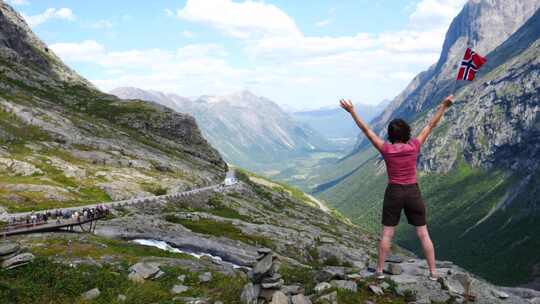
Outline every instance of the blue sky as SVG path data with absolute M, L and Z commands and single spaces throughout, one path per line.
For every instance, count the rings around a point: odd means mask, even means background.
M 121 86 L 130 86 L 176 93 L 183 96 L 220 95 L 246 89 L 293 108 L 314 108 L 336 103 L 339 98 L 349 98 L 356 102 L 374 104 L 398 94 L 418 72 L 424 70 L 437 60 L 448 25 L 464 4 L 465 0 L 434 0 L 278 1 L 189 0 L 185 1 L 100 1 L 8 0 L 22 14 L 35 32 L 69 65 L 104 91 Z

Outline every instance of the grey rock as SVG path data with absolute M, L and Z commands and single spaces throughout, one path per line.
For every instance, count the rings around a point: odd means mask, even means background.
M 291 303 L 294 304 L 310 304 L 312 303 L 310 299 L 306 297 L 302 294 L 298 294 L 291 297 Z
M 273 295 L 270 304 L 289 304 L 289 299 L 287 295 L 280 291 L 276 291 Z
M 418 282 L 418 277 L 416 276 L 405 274 L 400 274 L 402 275 L 398 275 L 392 276 L 389 278 L 397 284 L 410 284 Z
M 380 287 L 384 290 L 386 290 L 390 288 L 391 287 L 390 284 L 389 284 L 386 282 L 382 282 L 380 285 Z
M 173 294 L 179 294 L 185 292 L 189 290 L 189 287 L 182 285 L 178 284 L 173 286 L 170 291 Z
M 327 266 L 322 269 L 316 272 L 315 281 L 320 282 L 329 281 L 333 279 L 345 279 L 346 277 L 346 272 L 345 267 L 337 266 Z
M 403 257 L 396 255 L 391 255 L 387 257 L 385 261 L 391 263 L 402 263 L 404 261 Z
M 384 295 L 384 292 L 381 287 L 380 287 L 376 285 L 370 285 L 369 284 L 368 289 L 376 295 L 380 295 L 378 296 Z
M 390 274 L 395 275 L 399 275 L 403 273 L 403 268 L 398 264 L 391 263 L 387 265 L 387 267 L 386 271 Z
M 316 303 L 322 303 L 327 304 L 325 303 L 333 304 L 337 304 L 337 293 L 338 292 L 334 291 L 330 293 L 319 297 L 316 301 Z
M 150 279 L 160 272 L 159 264 L 153 263 L 140 262 L 133 265 L 129 268 L 130 272 L 128 276 L 129 279 L 135 282 L 141 282 L 147 279 Z
M 250 282 L 245 285 L 241 294 L 241 295 L 240 299 L 243 304 L 256 304 L 257 302 L 257 298 L 259 297 L 260 293 L 260 285 L 255 285 Z
M 262 255 L 265 255 L 271 253 L 272 251 L 271 249 L 267 248 L 258 248 L 257 250 L 257 254 L 258 253 Z
M 182 274 L 184 275 L 180 275 L 176 278 L 181 282 L 184 282 L 186 278 L 186 275 Z
M 280 281 L 268 283 L 263 283 L 261 284 L 262 288 L 269 289 L 279 289 L 283 286 L 284 282 L 284 280 L 282 279 L 278 280 Z
M 101 293 L 99 289 L 98 288 L 94 288 L 94 289 L 89 290 L 82 294 L 81 293 L 81 297 L 85 300 L 89 301 L 95 299 L 100 296 Z
M 30 253 L 23 253 L 3 261 L 1 265 L 2 265 L 2 268 L 8 269 L 12 269 L 29 263 L 34 259 L 34 255 Z
M 324 291 L 329 289 L 333 287 L 332 286 L 330 283 L 326 282 L 320 282 L 322 283 L 318 283 L 315 287 L 314 290 L 317 294 L 321 294 L 325 292 Z
M 120 293 L 117 297 L 117 300 L 120 302 L 124 302 L 128 299 L 127 298 L 125 295 L 121 294 Z
M 282 292 L 288 295 L 295 295 L 299 294 L 304 293 L 304 288 L 300 285 L 283 285 L 281 289 Z
M 210 282 L 212 279 L 212 273 L 210 272 L 206 272 L 202 274 L 201 274 L 198 276 L 199 282 L 203 283 Z
M 265 277 L 260 281 L 263 283 L 272 283 L 279 282 L 282 277 L 279 273 L 275 273 L 271 276 L 269 277 Z
M 272 267 L 272 262 L 273 258 L 272 254 L 269 254 L 262 259 L 263 260 L 258 261 L 254 268 L 253 269 L 253 275 L 255 280 L 257 281 L 259 280 L 265 275 L 269 272 Z
M 510 296 L 507 293 L 500 291 L 496 289 L 492 289 L 491 291 L 494 296 L 500 299 L 506 299 Z
M 335 287 L 339 289 L 348 290 L 348 291 L 357 292 L 357 286 L 356 282 L 352 281 L 344 280 L 334 280 L 329 283 L 334 287 Z
M 16 243 L 0 243 L 0 258 L 1 260 L 2 256 L 6 256 L 14 253 L 20 250 L 20 246 Z

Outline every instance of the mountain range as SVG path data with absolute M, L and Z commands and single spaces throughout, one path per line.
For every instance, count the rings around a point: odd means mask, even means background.
M 335 149 L 335 145 L 306 124 L 295 121 L 289 114 L 284 111 L 274 102 L 266 98 L 255 95 L 247 90 L 223 96 L 215 96 L 207 95 L 191 99 L 186 98 L 173 94 L 154 91 L 147 91 L 136 88 L 123 87 L 112 90 L 110 93 L 125 99 L 139 99 L 156 102 L 183 113 L 187 113 L 193 116 L 201 127 L 203 133 L 212 145 L 216 147 L 227 161 L 236 165 L 255 171 L 262 171 L 273 168 L 281 162 L 317 151 L 329 151 Z
M 416 132 L 425 125 L 441 100 L 452 92 L 457 98 L 441 123 L 423 146 L 419 162 L 419 180 L 428 208 L 429 222 L 439 257 L 456 261 L 461 265 L 496 282 L 507 284 L 533 284 L 539 275 L 540 259 L 536 251 L 540 246 L 539 232 L 537 223 L 540 218 L 539 200 L 540 118 L 539 112 L 540 90 L 539 74 L 540 36 L 540 0 L 507 1 L 495 0 L 470 0 L 453 20 L 447 32 L 440 59 L 426 71 L 419 74 L 370 125 L 381 136 L 385 136 L 385 127 L 391 119 L 398 117 L 408 120 Z M 355 152 L 337 162 L 319 168 L 321 174 L 309 181 L 313 186 L 312 191 L 362 226 L 372 230 L 378 229 L 382 198 L 386 181 L 384 162 L 361 134 Z M 481 54 L 487 55 L 488 62 L 472 83 L 458 83 L 455 92 L 451 91 L 454 84 L 454 74 L 466 47 L 471 47 Z M 397 233 L 401 245 L 419 252 L 413 230 L 403 224 Z

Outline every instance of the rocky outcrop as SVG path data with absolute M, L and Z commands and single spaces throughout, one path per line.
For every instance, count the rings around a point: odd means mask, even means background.
M 0 4 L 0 58 L 8 59 L 24 65 L 32 66 L 49 76 L 56 78 L 61 81 L 73 82 L 93 87 L 90 83 L 65 65 L 61 61 L 32 31 L 22 16 L 3 1 Z
M 7 242 L 0 242 L 0 264 L 1 268 L 7 269 L 11 269 L 26 265 L 34 260 L 34 255 L 30 253 L 24 252 L 21 251 L 21 247 L 17 243 Z
M 431 108 L 449 94 L 454 82 L 455 72 L 467 46 L 472 47 L 481 54 L 486 55 L 504 42 L 522 26 L 537 10 L 540 6 L 540 0 L 521 0 L 515 1 L 493 0 L 470 0 L 451 24 L 447 32 L 440 59 L 428 70 L 419 74 L 401 94 L 397 96 L 378 118 L 374 119 L 372 123 L 375 130 L 384 135 L 386 125 L 392 118 L 399 117 L 411 120 L 415 118 L 417 114 Z M 367 140 L 361 135 L 361 146 L 367 144 Z

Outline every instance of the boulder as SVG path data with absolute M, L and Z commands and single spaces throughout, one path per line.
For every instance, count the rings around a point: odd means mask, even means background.
M 273 295 L 270 304 L 289 304 L 289 297 L 280 291 L 275 291 Z
M 292 304 L 311 304 L 311 300 L 303 295 L 304 294 L 299 294 L 292 296 L 291 301 Z
M 186 278 L 186 275 L 180 275 L 176 278 L 181 282 L 184 282 Z
M 397 255 L 391 255 L 387 257 L 385 261 L 391 263 L 403 263 L 404 259 L 401 257 Z
M 246 304 L 256 304 L 258 298 L 260 294 L 260 285 L 255 285 L 250 282 L 245 285 L 241 294 L 241 303 Z
M 399 275 L 403 273 L 403 269 L 400 265 L 392 263 L 391 263 L 387 265 L 386 273 L 387 272 L 393 275 Z
M 129 279 L 135 282 L 141 282 L 147 279 L 151 279 L 152 278 L 160 272 L 159 264 L 142 262 L 133 265 L 129 268 L 130 272 L 128 276 Z
M 89 301 L 95 299 L 100 296 L 101 293 L 99 289 L 98 288 L 94 288 L 94 289 L 89 290 L 82 294 L 81 295 L 81 296 L 84 300 Z
M 498 298 L 502 299 L 506 299 L 510 296 L 507 293 L 500 291 L 496 289 L 492 289 L 491 291 L 492 295 Z
M 127 298 L 125 295 L 121 294 L 120 293 L 117 297 L 117 301 L 120 302 L 124 302 L 128 299 Z
M 335 266 L 327 266 L 320 270 L 315 274 L 315 280 L 318 282 L 322 282 L 329 281 L 333 279 L 345 279 L 346 277 L 346 271 L 345 267 Z
M 1 260 L 2 256 L 7 256 L 19 251 L 20 250 L 20 246 L 16 243 L 1 243 L 0 246 L 0 258 Z
M 347 290 L 353 292 L 357 292 L 357 286 L 356 282 L 352 281 L 344 280 L 334 280 L 329 283 L 334 287 L 335 287 L 339 289 Z
M 212 273 L 210 272 L 206 272 L 202 274 L 201 274 L 198 276 L 199 282 L 204 283 L 210 282 L 212 279 Z
M 24 253 L 17 255 L 2 262 L 2 268 L 9 269 L 15 268 L 29 263 L 34 259 L 34 255 L 30 253 Z
M 384 292 L 380 286 L 374 285 L 369 285 L 368 287 L 370 291 L 374 293 L 376 295 L 380 296 L 384 295 Z
M 263 283 L 261 284 L 262 288 L 267 289 L 280 289 L 284 283 L 284 281 L 285 280 L 281 279 L 276 282 L 267 283 Z
M 179 294 L 185 292 L 189 290 L 189 287 L 182 285 L 178 284 L 173 286 L 170 291 L 173 294 Z
M 268 277 L 264 277 L 261 281 L 263 283 L 272 283 L 279 282 L 282 277 L 279 273 L 274 273 L 273 275 Z
M 295 295 L 299 294 L 304 293 L 304 288 L 300 285 L 284 285 L 286 286 L 282 286 L 281 291 L 286 294 L 289 295 Z
M 337 293 L 335 290 L 334 292 L 321 296 L 316 300 L 316 303 L 322 303 L 337 304 Z
M 267 254 L 272 252 L 272 250 L 268 248 L 259 248 L 258 250 L 257 248 L 257 253 L 261 254 L 262 255 Z
M 324 293 L 325 290 L 332 288 L 332 285 L 330 283 L 326 282 L 320 282 L 322 283 L 318 283 L 315 287 L 314 290 L 317 294 L 321 294 Z
M 271 254 L 267 254 L 262 260 L 258 261 L 252 271 L 253 277 L 255 281 L 258 281 L 271 270 L 272 266 L 273 255 Z

